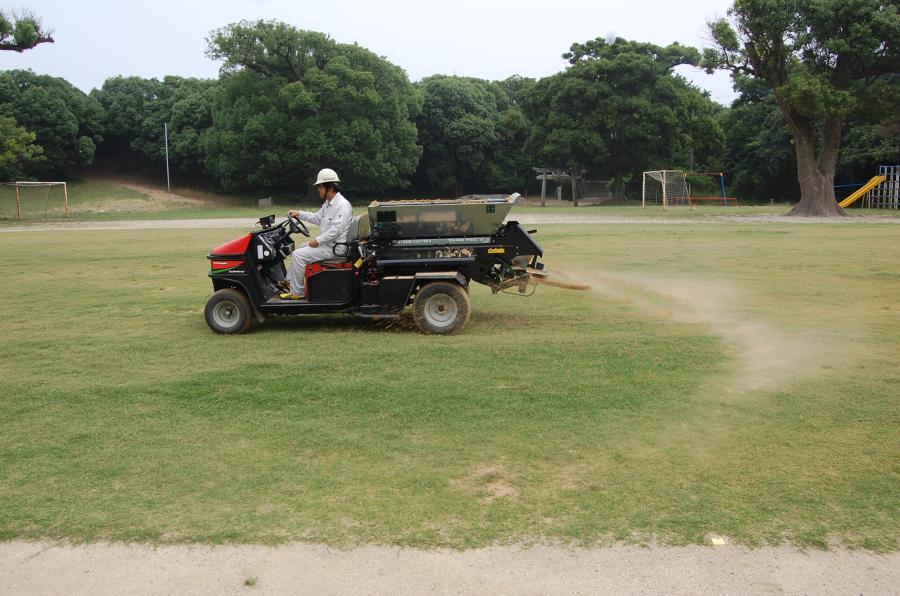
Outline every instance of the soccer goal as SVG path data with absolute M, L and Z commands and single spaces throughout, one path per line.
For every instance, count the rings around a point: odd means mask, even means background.
M 651 205 L 658 205 L 664 208 L 689 205 L 689 192 L 685 172 L 680 170 L 643 171 L 642 194 L 642 208 Z
M 48 218 L 55 215 L 62 214 L 67 217 L 69 213 L 67 182 L 28 182 L 18 181 L 0 184 L 0 218 L 11 219 L 15 216 L 15 220 Z

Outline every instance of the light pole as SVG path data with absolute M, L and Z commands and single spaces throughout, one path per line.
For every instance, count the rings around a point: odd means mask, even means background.
M 164 122 L 164 131 L 165 147 L 166 165 L 167 187 L 168 198 L 171 199 L 170 175 L 169 166 L 168 140 L 167 127 L 167 122 Z

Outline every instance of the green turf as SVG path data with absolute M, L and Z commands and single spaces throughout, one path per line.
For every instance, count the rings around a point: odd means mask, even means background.
M 788 541 L 811 548 L 839 544 L 881 550 L 897 549 L 900 373 L 895 356 L 900 334 L 898 229 L 893 225 L 716 225 L 540 226 L 549 266 L 590 280 L 595 290 L 581 293 L 543 286 L 529 299 L 472 288 L 473 319 L 462 334 L 450 337 L 421 336 L 406 321 L 386 326 L 343 316 L 273 320 L 245 335 L 222 337 L 208 331 L 201 312 L 210 291 L 207 249 L 235 235 L 234 230 L 107 231 L 0 233 L 3 356 L 0 377 L 0 539 L 141 540 L 156 542 L 268 542 L 307 540 L 340 545 L 362 542 L 465 548 L 501 542 L 560 541 L 581 544 L 628 542 L 698 543 L 715 533 L 747 545 Z
M 8 186 L 0 186 L 0 225 L 11 225 L 19 221 L 29 223 L 70 220 L 174 219 L 213 217 L 258 217 L 264 212 L 256 206 L 259 196 L 224 195 L 201 190 L 175 188 L 172 195 L 167 194 L 165 187 L 153 186 L 143 181 L 107 178 L 90 178 L 70 183 L 67 188 L 69 213 L 65 214 L 65 201 L 63 187 L 20 189 L 18 221 L 15 188 Z M 291 206 L 304 204 L 298 195 L 275 195 L 276 212 L 282 213 Z
M 68 220 L 77 221 L 95 221 L 210 218 L 256 218 L 269 213 L 283 214 L 290 208 L 315 209 L 316 205 L 311 204 L 298 195 L 280 194 L 274 196 L 275 207 L 258 209 L 256 196 L 221 195 L 194 189 L 175 189 L 176 199 L 166 199 L 165 187 L 150 187 L 144 182 L 131 183 L 127 180 L 91 178 L 68 184 L 70 214 L 65 216 L 61 188 L 22 190 L 20 220 L 16 219 L 15 190 L 10 187 L 0 186 L 0 227 L 14 225 L 20 222 L 36 223 Z M 517 206 L 513 214 L 520 217 L 543 214 L 589 217 L 664 219 L 702 219 L 714 216 L 730 216 L 737 217 L 786 214 L 792 206 L 787 204 L 723 206 L 709 203 L 691 208 L 672 208 L 665 210 L 658 207 L 641 208 L 639 200 L 627 205 L 583 205 L 577 208 L 552 201 L 544 207 L 529 205 Z M 900 217 L 900 211 L 864 209 L 854 207 L 846 211 L 851 216 Z M 362 213 L 373 197 L 348 193 L 357 213 Z M 179 193 L 188 199 L 178 199 Z
M 27 222 L 63 219 L 65 215 L 66 194 L 71 218 L 79 217 L 102 210 L 105 205 L 116 203 L 127 205 L 133 210 L 149 208 L 152 202 L 150 196 L 140 191 L 104 179 L 95 179 L 82 182 L 68 183 L 65 191 L 62 186 L 19 188 L 19 205 L 18 214 L 20 219 Z M 0 221 L 15 222 L 17 217 L 16 188 L 9 186 L 0 186 Z

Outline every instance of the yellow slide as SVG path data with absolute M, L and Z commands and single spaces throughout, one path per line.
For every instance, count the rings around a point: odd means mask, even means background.
M 881 175 L 874 177 L 866 184 L 839 203 L 840 207 L 845 208 L 851 205 L 855 202 L 867 192 L 879 184 L 885 181 L 885 176 Z

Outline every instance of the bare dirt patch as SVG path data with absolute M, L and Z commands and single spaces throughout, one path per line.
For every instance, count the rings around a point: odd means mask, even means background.
M 172 193 L 139 183 L 112 178 L 105 179 L 101 178 L 97 180 L 111 183 L 124 188 L 144 194 L 148 199 L 130 198 L 114 198 L 98 202 L 91 206 L 90 212 L 124 213 L 165 211 L 174 209 L 203 208 L 212 205 L 208 201 L 187 197 L 176 193 Z
M 459 490 L 472 494 L 476 498 L 485 503 L 490 503 L 499 499 L 515 500 L 518 496 L 518 491 L 512 483 L 511 476 L 502 463 L 493 463 L 487 464 L 483 463 L 477 465 L 470 475 L 452 480 L 450 484 Z

